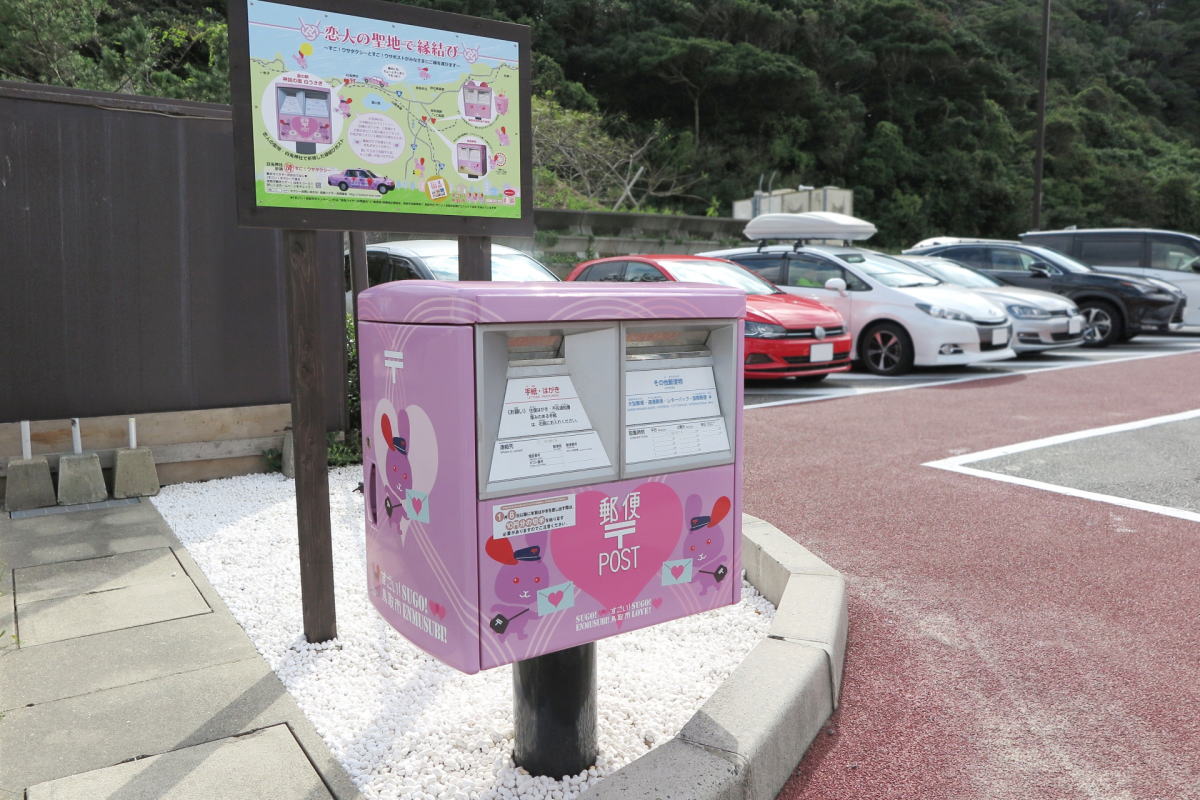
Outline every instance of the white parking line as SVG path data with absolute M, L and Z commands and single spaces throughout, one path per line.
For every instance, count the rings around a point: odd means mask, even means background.
M 924 466 L 1052 492 L 1192 521 L 1200 523 L 1200 513 L 1151 503 L 1044 482 L 966 466 L 970 464 L 1032 450 L 1094 437 L 1123 432 L 1200 417 L 1200 408 L 1190 411 L 1068 433 L 951 457 L 924 463 Z
M 1013 377 L 1034 372 L 1038 373 L 1149 359 L 1192 354 L 1200 351 L 1200 345 L 1194 345 L 1186 349 L 1102 359 L 1091 359 L 1030 370 L 998 370 L 984 374 L 966 376 L 950 379 L 936 379 L 895 386 L 852 388 L 830 387 L 818 396 L 795 397 L 791 399 L 752 404 L 743 407 L 748 410 L 835 399 L 849 395 L 859 395 L 927 388 L 970 382 Z M 745 394 L 772 394 L 789 390 L 769 390 L 757 391 L 749 387 Z M 912 380 L 908 375 L 891 380 Z M 883 376 L 871 376 L 877 379 Z

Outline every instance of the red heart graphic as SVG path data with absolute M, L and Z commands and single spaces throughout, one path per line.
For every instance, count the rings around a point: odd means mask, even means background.
M 436 124 L 437 120 L 437 118 L 435 117 L 431 117 L 430 119 L 430 123 L 432 124 Z
M 423 503 L 422 499 L 418 498 L 412 498 L 412 504 L 415 514 L 420 514 Z
M 671 574 L 675 579 L 679 579 L 682 574 L 684 570 L 684 566 L 680 565 L 675 565 L 670 568 Z
M 552 605 L 557 606 L 562 600 L 565 593 L 561 590 L 552 592 L 547 595 L 547 599 Z
M 721 496 L 714 504 L 711 514 L 711 518 L 707 527 L 713 527 L 719 524 L 725 517 L 731 509 L 731 501 L 727 496 Z
M 426 122 L 428 118 L 426 118 L 428 117 L 423 115 L 422 117 L 422 121 L 425 122 Z
M 654 597 L 651 602 L 653 607 L 657 608 L 661 606 L 663 602 L 663 597 Z
M 436 602 L 430 602 L 430 608 L 431 612 L 440 619 L 444 619 L 446 614 L 446 610 L 444 606 Z

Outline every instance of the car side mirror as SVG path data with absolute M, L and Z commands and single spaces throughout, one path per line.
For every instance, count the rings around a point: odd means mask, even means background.
M 1036 277 L 1048 278 L 1051 277 L 1051 272 L 1049 266 L 1043 262 L 1036 262 L 1030 265 L 1029 270 L 1032 275 Z
M 828 290 L 838 292 L 840 295 L 845 296 L 847 287 L 847 284 L 845 280 L 841 278 L 830 278 L 824 283 L 824 288 Z

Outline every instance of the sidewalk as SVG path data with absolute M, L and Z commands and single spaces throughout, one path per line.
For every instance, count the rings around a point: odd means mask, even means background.
M 0 628 L 8 631 L 0 648 L 0 800 L 86 800 L 271 798 L 281 800 L 347 800 L 361 795 L 153 506 L 145 501 L 90 510 L 13 519 L 0 513 Z

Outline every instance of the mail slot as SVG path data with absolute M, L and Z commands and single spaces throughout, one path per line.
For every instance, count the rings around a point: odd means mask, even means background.
M 649 286 L 405 281 L 377 286 L 360 295 L 360 352 L 367 577 L 372 604 L 395 629 L 435 657 L 467 673 L 495 667 L 733 603 L 740 598 L 742 292 L 726 288 L 675 283 Z

